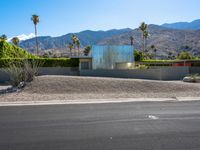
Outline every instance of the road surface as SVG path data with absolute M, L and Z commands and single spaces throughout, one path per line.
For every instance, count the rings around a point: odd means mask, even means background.
M 200 150 L 200 102 L 143 102 L 141 103 L 102 104 L 78 105 L 66 105 L 44 106 L 0 107 L 0 150 Z

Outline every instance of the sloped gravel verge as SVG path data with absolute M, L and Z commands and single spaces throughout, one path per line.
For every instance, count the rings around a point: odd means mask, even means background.
M 181 81 L 159 81 L 145 80 L 127 79 L 105 78 L 83 77 L 56 76 L 41 76 L 36 78 L 33 82 L 26 86 L 25 89 L 20 92 L 8 94 L 4 94 L 0 96 L 0 101 L 37 101 L 60 100 L 69 100 L 92 99 L 98 99 L 121 98 L 163 98 L 186 97 L 200 97 L 200 84 L 196 83 L 185 83 Z

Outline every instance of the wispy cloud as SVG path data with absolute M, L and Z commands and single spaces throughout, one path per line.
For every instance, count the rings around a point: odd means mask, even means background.
M 28 34 L 30 35 L 23 34 L 16 36 L 15 37 L 18 37 L 20 41 L 22 41 L 30 39 L 35 37 L 35 34 L 33 33 Z M 15 38 L 13 37 L 12 37 L 8 39 L 8 43 L 9 42 L 13 39 L 11 38 Z

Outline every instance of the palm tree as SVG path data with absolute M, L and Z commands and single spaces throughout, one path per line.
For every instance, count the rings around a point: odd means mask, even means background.
M 70 50 L 70 56 L 72 56 L 72 53 L 73 45 L 74 44 L 70 43 L 69 42 L 68 47 Z
M 173 57 L 172 58 L 173 53 L 172 52 L 168 52 L 168 59 L 172 59 Z
M 145 32 L 144 30 L 144 35 L 143 35 L 145 40 L 144 41 L 144 46 L 146 50 L 147 41 L 146 43 L 148 37 L 151 35 L 149 33 L 147 29 Z
M 72 42 L 75 49 L 76 46 L 76 42 L 77 38 L 76 35 L 72 35 Z
M 34 14 L 34 16 L 33 14 L 31 20 L 32 20 L 35 27 L 35 35 L 36 43 L 36 47 L 37 55 L 39 55 L 39 47 L 38 43 L 37 30 L 37 25 L 40 21 L 40 19 L 38 15 Z
M 73 45 L 72 43 L 74 50 L 76 49 L 76 43 L 77 39 L 76 35 L 73 34 L 72 37 L 72 41 Z M 75 55 L 76 55 L 76 51 L 75 50 Z
M 151 48 L 155 54 L 155 59 L 157 59 L 157 50 L 155 46 L 156 45 L 151 45 Z
M 13 39 L 12 37 L 12 42 L 15 46 L 19 46 L 19 43 L 20 41 L 18 37 L 14 37 Z
M 80 41 L 81 40 L 77 39 L 76 43 L 78 50 L 78 57 L 80 54 Z
M 88 56 L 91 50 L 91 46 L 86 46 L 84 49 L 84 55 L 87 56 Z
M 4 33 L 2 36 L 1 34 L 0 40 L 5 41 L 7 40 L 7 37 Z
M 142 45 L 143 49 L 143 53 L 145 51 L 146 47 L 146 39 L 148 38 L 149 34 L 148 29 L 148 25 L 144 22 L 142 22 L 140 26 L 139 27 L 139 28 L 142 32 L 143 46 Z
M 131 45 L 133 45 L 133 41 L 134 39 L 132 35 L 131 37 L 130 35 Z
M 77 47 L 78 51 L 78 57 L 79 55 L 80 51 L 79 53 L 80 48 L 80 44 L 81 46 L 79 38 L 75 35 L 72 35 L 72 42 L 74 46 L 74 49 L 76 49 Z

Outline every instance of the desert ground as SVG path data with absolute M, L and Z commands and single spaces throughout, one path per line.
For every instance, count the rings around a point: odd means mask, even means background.
M 108 78 L 88 77 L 84 77 L 62 76 L 41 76 L 36 78 L 33 82 L 28 84 L 24 89 L 15 93 L 0 94 L 0 101 L 4 102 L 11 101 L 38 101 L 61 100 L 70 100 L 93 99 L 126 98 L 164 98 L 187 97 L 200 97 L 200 84 L 196 83 L 185 83 L 181 81 L 159 81 L 149 80 L 127 79 Z

